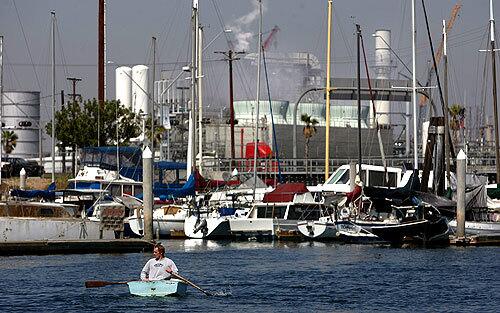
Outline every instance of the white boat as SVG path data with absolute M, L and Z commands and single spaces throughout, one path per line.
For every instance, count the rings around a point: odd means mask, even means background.
M 212 212 L 207 215 L 203 216 L 197 215 L 199 214 L 192 215 L 186 218 L 184 224 L 184 232 L 187 237 L 195 239 L 209 239 L 226 238 L 231 236 L 229 220 L 227 216 L 222 216 L 217 212 Z
M 254 204 L 246 216 L 241 218 L 228 219 L 232 235 L 246 237 L 274 237 L 281 238 L 300 237 L 300 233 L 297 227 L 297 222 L 301 220 L 318 220 L 324 209 L 324 204 L 315 200 L 311 193 L 307 191 L 304 184 L 286 184 L 278 186 L 273 192 L 269 193 L 264 197 L 263 202 Z M 304 186 L 300 191 L 284 191 L 286 185 Z M 287 201 L 280 202 L 276 200 L 281 198 Z M 267 197 L 269 195 L 273 196 Z
M 488 221 L 465 221 L 465 231 L 466 235 L 500 235 L 500 222 Z M 453 220 L 449 221 L 449 225 L 453 232 L 456 232 L 457 222 L 456 218 Z
M 184 237 L 184 222 L 188 214 L 188 210 L 187 205 L 183 204 L 180 205 L 174 204 L 162 206 L 153 210 L 153 233 L 158 234 L 160 238 L 171 237 Z M 143 236 L 144 232 L 144 222 L 142 209 L 143 208 L 132 210 L 128 219 L 132 232 L 139 236 Z
M 147 281 L 132 281 L 127 283 L 129 290 L 132 295 L 143 296 L 182 296 L 186 294 L 187 289 L 187 285 L 183 282 L 177 279 L 171 279 L 169 280 Z
M 101 236 L 101 222 L 90 220 L 84 217 L 72 215 L 79 210 L 76 205 L 64 204 L 49 202 L 21 201 L 8 201 L 0 203 L 0 227 L 1 231 L 0 242 L 38 241 L 59 240 L 111 239 L 116 238 L 113 230 L 102 230 Z

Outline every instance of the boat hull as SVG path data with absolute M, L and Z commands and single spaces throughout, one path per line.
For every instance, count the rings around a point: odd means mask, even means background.
M 111 230 L 103 230 L 101 235 L 100 222 L 92 221 L 86 219 L 76 218 L 53 218 L 31 217 L 0 217 L 0 242 L 36 241 L 41 240 L 79 240 L 86 239 L 90 240 L 101 239 L 114 239 L 116 234 Z
M 437 220 L 432 222 L 425 219 L 393 225 L 371 227 L 371 232 L 386 241 L 392 244 L 399 245 L 404 243 L 427 244 L 433 243 L 438 244 L 445 243 L 448 239 L 449 228 L 447 220 L 443 217 L 442 217 Z
M 204 217 L 198 218 L 195 214 L 185 219 L 184 224 L 184 232 L 187 237 L 197 239 L 218 239 L 227 238 L 231 236 L 229 221 L 227 217 Z
M 171 280 L 147 281 L 133 281 L 127 283 L 129 290 L 132 295 L 143 296 L 182 296 L 186 294 L 187 289 L 187 285 L 181 281 L 176 279 L 169 279 Z
M 301 234 L 308 239 L 315 240 L 331 240 L 338 239 L 338 234 L 337 229 L 335 223 L 327 221 L 301 221 L 297 223 L 297 227 Z
M 466 235 L 500 235 L 500 222 L 483 222 L 465 221 L 465 231 Z M 456 219 L 449 222 L 450 227 L 455 233 L 456 231 L 457 223 Z

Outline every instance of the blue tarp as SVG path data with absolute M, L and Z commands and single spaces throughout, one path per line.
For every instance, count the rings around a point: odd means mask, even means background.
M 190 195 L 193 196 L 195 195 L 195 175 L 192 173 L 187 182 L 180 188 L 169 188 L 153 187 L 153 194 L 155 197 L 159 197 L 162 201 L 179 198 L 185 197 Z M 137 198 L 143 200 L 143 194 L 138 194 L 140 195 L 136 195 Z
M 55 200 L 55 193 L 56 185 L 53 181 L 47 188 L 46 190 L 27 190 L 13 189 L 11 192 L 11 196 L 30 199 L 35 198 L 42 198 L 46 200 L 51 200 L 51 201 Z

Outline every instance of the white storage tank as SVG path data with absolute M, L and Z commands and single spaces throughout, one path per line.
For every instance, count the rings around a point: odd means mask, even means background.
M 4 124 L 3 131 L 13 131 L 18 137 L 16 147 L 10 155 L 25 158 L 39 157 L 40 103 L 40 92 L 34 91 L 4 91 L 3 98 L 3 110 L 2 121 Z M 5 152 L 2 144 L 2 152 L 5 156 Z
M 138 113 L 142 110 L 143 113 L 149 114 L 150 112 L 149 108 L 148 91 L 148 72 L 149 68 L 144 65 L 137 65 L 132 68 L 132 107 L 134 112 Z
M 122 105 L 127 108 L 132 109 L 132 68 L 124 66 L 120 66 L 115 71 L 115 92 L 116 90 L 115 96 L 116 100 L 119 100 Z

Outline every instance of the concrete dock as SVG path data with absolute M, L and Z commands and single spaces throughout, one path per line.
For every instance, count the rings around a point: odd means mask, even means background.
M 19 255 L 36 255 L 59 254 L 78 254 L 101 253 L 128 253 L 150 251 L 154 243 L 152 242 L 140 239 L 114 239 L 110 240 L 50 240 L 30 241 L 8 242 L 0 242 L 0 256 Z

